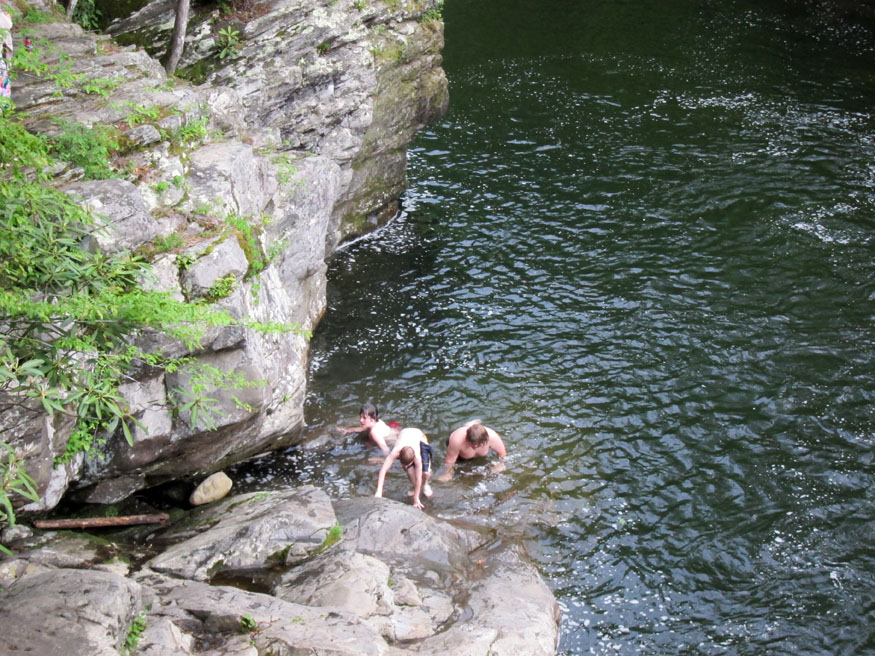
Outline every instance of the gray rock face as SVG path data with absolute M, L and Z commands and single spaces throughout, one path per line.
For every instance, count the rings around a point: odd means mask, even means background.
M 208 525 L 209 529 L 174 545 L 150 562 L 150 567 L 156 571 L 194 580 L 206 581 L 222 572 L 265 568 L 271 564 L 297 562 L 315 551 L 322 545 L 329 530 L 337 521 L 327 494 L 315 488 L 305 487 L 283 494 L 264 495 L 257 493 L 234 497 L 194 515 L 194 521 L 200 526 Z
M 447 80 L 441 67 L 442 23 L 420 20 L 424 13 L 437 8 L 438 0 L 411 2 L 326 3 L 319 0 L 271 0 L 260 5 L 264 13 L 249 22 L 227 21 L 217 11 L 194 16 L 190 21 L 181 69 L 201 69 L 207 85 L 235 90 L 244 125 L 275 129 L 286 148 L 324 155 L 341 166 L 342 189 L 332 213 L 331 248 L 342 238 L 371 228 L 387 218 L 405 186 L 406 149 L 416 131 L 443 115 L 448 103 Z M 172 23 L 172 4 L 166 0 L 155 0 L 137 16 L 110 26 L 111 34 L 147 42 L 147 48 L 156 55 L 164 53 Z M 220 45 L 206 36 L 217 31 L 213 26 L 226 24 L 239 31 L 239 41 L 232 56 L 220 61 L 215 57 Z
M 57 568 L 21 578 L 6 590 L 0 603 L 0 624 L 3 628 L 4 648 L 14 653 L 53 654 L 85 654 L 117 656 L 128 633 L 128 628 L 145 605 L 143 588 L 132 580 L 108 572 Z
M 385 499 L 363 498 L 331 503 L 323 492 L 308 486 L 292 490 L 241 495 L 189 513 L 183 521 L 150 535 L 150 543 L 171 545 L 126 579 L 78 539 L 60 535 L 26 538 L 16 558 L 0 570 L 0 581 L 8 591 L 0 596 L 0 631 L 15 653 L 116 654 L 139 614 L 146 620 L 136 653 L 153 655 L 314 654 L 337 656 L 447 656 L 552 656 L 555 652 L 558 634 L 558 606 L 548 588 L 517 547 L 494 548 L 494 539 L 455 527 L 404 504 Z M 339 518 L 345 523 L 339 541 L 332 544 L 323 538 Z M 226 585 L 245 576 L 247 590 Z
M 158 229 L 135 185 L 123 180 L 97 180 L 77 182 L 66 186 L 65 191 L 78 198 L 81 204 L 91 210 L 98 218 L 98 225 L 93 233 L 99 247 L 104 252 L 130 251 L 154 239 L 158 234 Z
M 23 74 L 16 79 L 14 100 L 32 131 L 57 134 L 61 121 L 115 126 L 129 150 L 124 165 L 128 179 L 81 180 L 82 170 L 73 166 L 61 172 L 65 189 L 107 220 L 113 227 L 96 226 L 93 246 L 109 252 L 143 249 L 153 253 L 156 274 L 142 284 L 180 298 L 207 299 L 233 316 L 255 322 L 291 324 L 311 332 L 325 310 L 326 260 L 343 238 L 372 228 L 391 214 L 404 187 L 405 149 L 416 131 L 446 110 L 447 84 L 441 66 L 442 24 L 419 20 L 436 2 L 325 2 L 321 0 L 269 0 L 245 23 L 211 11 L 191 18 L 182 68 L 202 76 L 201 87 L 169 79 L 156 59 L 133 46 L 122 47 L 64 22 L 29 26 L 32 40 L 45 45 L 44 60 L 51 65 L 73 57 L 66 66 L 77 84 L 59 88 L 52 79 Z M 0 419 L 0 432 L 26 454 L 26 465 L 43 498 L 23 511 L 51 509 L 71 486 L 92 503 L 113 503 L 137 490 L 181 476 L 206 475 L 252 455 L 297 442 L 302 429 L 308 341 L 303 333 L 265 333 L 239 326 L 210 328 L 195 347 L 150 331 L 132 337 L 139 346 L 174 357 L 192 357 L 190 369 L 165 376 L 144 365 L 123 391 L 137 418 L 131 449 L 120 434 L 106 435 L 101 452 L 52 465 L 65 450 L 73 424 L 58 417 L 49 422 L 37 405 Z M 159 0 L 113 28 L 114 35 L 139 39 L 156 56 L 164 50 L 172 23 L 172 2 Z M 216 399 L 213 412 L 194 417 L 182 407 L 192 398 L 193 378 L 205 365 L 248 381 L 234 390 L 207 386 L 205 394 Z M 217 27 L 227 24 L 240 32 L 231 57 L 218 58 Z M 157 239 L 172 236 L 182 243 L 167 254 L 156 249 Z

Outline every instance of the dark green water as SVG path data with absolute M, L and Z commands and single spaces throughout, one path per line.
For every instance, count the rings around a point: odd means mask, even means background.
M 360 402 L 374 400 L 388 418 L 421 427 L 435 439 L 475 416 L 505 435 L 510 453 L 508 472 L 497 475 L 466 465 L 452 484 L 438 485 L 426 512 L 476 523 L 524 543 L 558 597 L 563 611 L 561 654 L 875 654 L 875 343 L 875 50 L 872 31 L 764 1 L 446 0 L 446 66 L 452 106 L 444 122 L 421 135 L 410 152 L 409 189 L 400 219 L 344 250 L 332 265 L 330 308 L 313 342 L 309 419 L 315 432 L 355 422 Z M 336 496 L 372 494 L 377 468 L 366 445 L 338 437 L 334 449 L 319 455 L 294 450 L 266 467 L 266 476 L 318 482 Z M 386 496 L 405 498 L 403 479 L 395 471 Z

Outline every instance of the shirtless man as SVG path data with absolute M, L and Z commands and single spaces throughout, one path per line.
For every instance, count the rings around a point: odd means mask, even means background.
M 425 435 L 421 430 L 414 428 L 404 428 L 399 434 L 392 449 L 386 457 L 378 475 L 378 483 L 375 496 L 382 497 L 383 487 L 386 475 L 396 459 L 400 460 L 413 487 L 413 506 L 422 510 L 423 505 L 420 499 L 421 489 L 427 497 L 431 497 L 432 491 L 428 481 L 431 474 L 430 469 L 432 450 Z
M 392 428 L 378 417 L 378 411 L 376 406 L 370 403 L 366 403 L 361 407 L 359 418 L 361 427 L 356 427 L 340 429 L 344 434 L 355 433 L 366 433 L 372 442 L 376 444 L 384 454 L 389 454 L 389 448 L 387 440 L 394 439 L 398 431 Z
M 490 450 L 495 451 L 499 458 L 499 462 L 491 470 L 495 472 L 504 471 L 504 459 L 506 455 L 506 449 L 500 435 L 494 430 L 481 424 L 479 420 L 474 420 L 454 430 L 448 437 L 444 473 L 435 480 L 443 482 L 451 480 L 456 461 L 460 458 L 465 460 L 488 455 Z

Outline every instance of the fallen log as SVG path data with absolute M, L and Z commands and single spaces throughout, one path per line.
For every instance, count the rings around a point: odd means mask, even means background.
M 46 520 L 35 520 L 33 524 L 35 528 L 48 529 L 87 528 L 138 525 L 139 524 L 162 523 L 169 519 L 169 515 L 165 513 L 154 514 L 132 515 L 112 517 L 104 517 Z

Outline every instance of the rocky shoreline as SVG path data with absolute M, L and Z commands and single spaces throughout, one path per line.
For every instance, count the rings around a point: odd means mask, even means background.
M 0 561 L 0 621 L 6 653 L 107 655 L 134 654 L 150 656 L 308 654 L 323 656 L 377 655 L 546 656 L 556 653 L 559 613 L 555 598 L 520 548 L 433 518 L 411 506 L 386 499 L 367 497 L 332 501 L 320 488 L 304 486 L 296 489 L 238 495 L 183 513 L 163 527 L 110 532 L 101 538 L 68 532 L 34 532 L 22 526 L 6 533 L 18 555 Z

